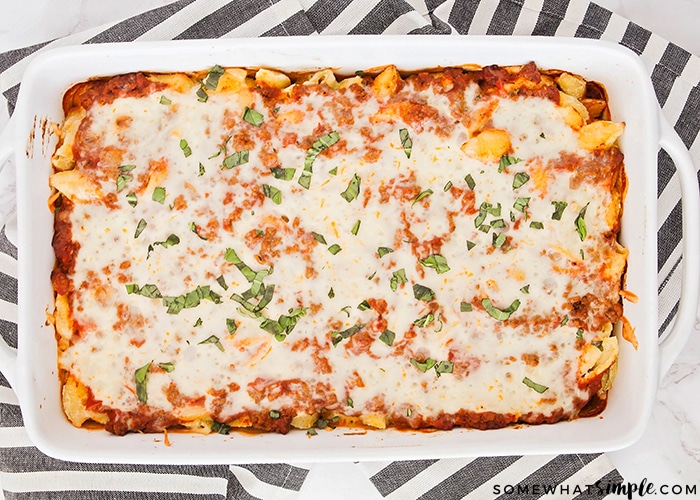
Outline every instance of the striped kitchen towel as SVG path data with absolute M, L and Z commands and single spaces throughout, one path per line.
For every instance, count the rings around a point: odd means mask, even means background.
M 700 146 L 695 142 L 700 128 L 700 59 L 643 28 L 585 0 L 179 0 L 165 6 L 116 23 L 0 55 L 0 88 L 12 112 L 24 69 L 35 54 L 53 47 L 85 43 L 202 38 L 348 34 L 470 34 L 571 36 L 607 39 L 625 45 L 640 55 L 649 72 L 664 113 L 690 151 L 696 165 L 700 165 Z M 0 482 L 5 498 L 116 498 L 120 499 L 237 498 L 299 498 L 310 466 L 279 464 L 232 466 L 182 466 L 83 464 L 56 461 L 38 452 L 27 439 L 16 397 L 0 375 Z M 604 454 L 521 457 L 490 457 L 359 464 L 381 497 L 400 498 L 536 498 L 545 493 L 538 486 L 557 485 L 557 498 L 605 498 L 607 485 L 623 480 Z M 682 267 L 680 190 L 672 160 L 662 150 L 658 158 L 658 251 L 659 335 L 664 333 L 676 314 L 680 295 Z M 9 221 L 0 238 L 0 333 L 10 345 L 17 346 L 17 278 L 12 203 L 4 203 L 13 191 L 0 188 L 0 207 L 9 206 L 0 222 Z M 507 490 L 528 492 L 514 496 Z

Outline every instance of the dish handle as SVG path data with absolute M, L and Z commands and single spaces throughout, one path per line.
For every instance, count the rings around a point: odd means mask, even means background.
M 686 344 L 693 329 L 697 312 L 700 283 L 700 196 L 697 174 L 690 155 L 684 144 L 663 115 L 659 112 L 660 120 L 660 146 L 672 157 L 680 180 L 683 233 L 683 268 L 681 294 L 678 311 L 670 331 L 660 339 L 659 350 L 659 381 L 663 378 Z
M 14 156 L 15 152 L 12 140 L 13 136 L 12 131 L 12 121 L 10 121 L 0 135 L 0 196 L 12 196 L 11 202 L 14 203 L 15 176 L 14 170 L 8 161 Z M 5 377 L 13 388 L 15 387 L 15 378 L 17 359 L 17 354 L 16 350 L 8 345 L 4 339 L 0 338 L 0 371 Z M 3 216 L 0 220 L 0 230 L 7 222 Z

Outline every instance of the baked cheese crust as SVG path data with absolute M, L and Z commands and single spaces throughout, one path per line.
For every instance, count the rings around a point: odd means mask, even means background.
M 127 74 L 79 83 L 64 95 L 65 118 L 53 162 L 51 209 L 55 210 L 55 323 L 64 412 L 75 426 L 95 421 L 116 434 L 183 428 L 206 433 L 245 427 L 277 432 L 342 425 L 409 428 L 497 428 L 517 423 L 550 423 L 591 413 L 604 402 L 616 368 L 619 347 L 612 327 L 621 320 L 627 252 L 617 241 L 626 184 L 622 154 L 616 145 L 625 125 L 611 121 L 603 86 L 562 71 L 541 71 L 532 63 L 517 67 L 451 68 L 402 74 L 394 66 L 342 78 L 329 70 L 294 76 L 270 69 L 215 68 L 191 74 Z

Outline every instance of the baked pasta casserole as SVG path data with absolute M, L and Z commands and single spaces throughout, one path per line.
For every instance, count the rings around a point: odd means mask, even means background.
M 550 423 L 600 412 L 614 377 L 619 354 L 615 325 L 624 323 L 622 303 L 627 252 L 617 241 L 626 186 L 623 158 L 617 144 L 625 124 L 612 122 L 604 87 L 564 71 L 543 71 L 532 63 L 520 66 L 454 67 L 403 73 L 393 66 L 341 76 L 328 69 L 302 75 L 267 69 L 214 67 L 195 73 L 133 73 L 81 82 L 66 92 L 50 182 L 54 194 L 48 202 L 55 215 L 54 322 L 64 411 L 74 426 L 100 426 L 117 435 L 178 429 L 226 434 L 235 428 L 280 432 L 343 426 L 416 429 L 499 428 L 518 423 Z

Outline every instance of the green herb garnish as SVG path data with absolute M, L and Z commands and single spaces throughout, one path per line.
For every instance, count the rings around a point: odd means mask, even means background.
M 263 183 L 262 187 L 264 196 L 272 200 L 277 205 L 281 204 L 282 199 L 282 195 L 281 191 L 277 188 Z
M 519 172 L 515 174 L 512 186 L 514 190 L 520 187 L 530 180 L 530 176 L 525 172 Z
M 152 200 L 157 202 L 163 205 L 166 197 L 166 189 L 163 187 L 155 187 L 153 192 L 152 195 Z
M 402 268 L 392 273 L 392 277 L 390 281 L 390 286 L 393 292 L 397 290 L 399 284 L 403 284 L 408 282 L 404 269 Z
M 244 112 L 242 116 L 243 120 L 251 124 L 251 125 L 259 127 L 264 121 L 264 116 L 257 111 L 248 107 L 245 107 Z
M 522 159 L 507 155 L 503 155 L 500 159 L 499 163 L 498 172 L 503 172 L 503 170 L 507 167 L 522 161 Z
M 523 385 L 524 384 L 538 393 L 541 394 L 548 390 L 548 387 L 534 382 L 526 376 L 522 381 Z
M 553 221 L 554 220 L 561 220 L 564 211 L 568 204 L 566 201 L 551 201 L 552 205 L 554 205 L 555 209 L 551 217 Z
M 341 196 L 349 203 L 355 199 L 359 196 L 360 189 L 361 179 L 357 174 L 354 174 L 353 177 L 349 183 L 347 189 L 341 193 Z
M 438 254 L 433 254 L 424 259 L 419 261 L 423 266 L 434 269 L 438 274 L 442 274 L 450 270 L 446 260 L 442 255 Z
M 379 340 L 386 344 L 386 345 L 390 346 L 394 343 L 395 338 L 396 333 L 388 329 L 385 329 L 379 337 Z
M 484 308 L 494 319 L 502 321 L 506 320 L 518 309 L 520 305 L 520 301 L 516 299 L 512 302 L 510 306 L 502 310 L 495 307 L 489 298 L 485 298 L 481 301 Z
M 181 149 L 185 157 L 187 157 L 191 156 L 192 152 L 192 151 L 188 143 L 185 139 L 181 139 L 179 142 L 180 149 Z
M 420 284 L 413 284 L 413 291 L 415 299 L 428 302 L 434 299 L 435 295 L 434 291 L 427 287 Z
M 146 404 L 148 399 L 147 392 L 147 382 L 148 374 L 152 361 L 139 368 L 135 371 L 135 378 L 136 390 L 138 399 L 141 403 Z
M 404 152 L 409 159 L 411 155 L 413 143 L 408 130 L 404 128 L 399 130 L 399 135 L 400 139 Z

